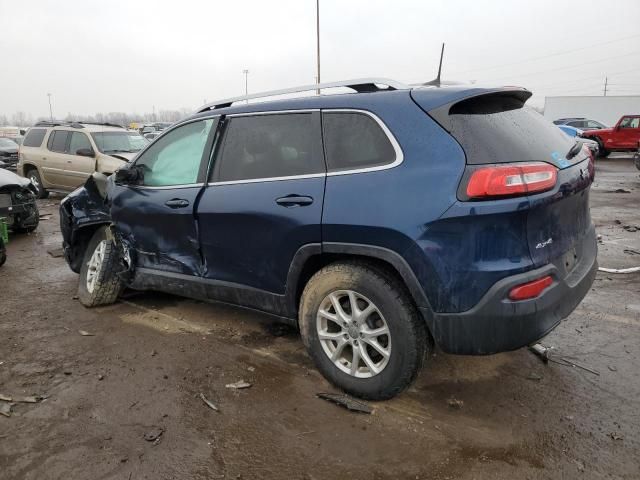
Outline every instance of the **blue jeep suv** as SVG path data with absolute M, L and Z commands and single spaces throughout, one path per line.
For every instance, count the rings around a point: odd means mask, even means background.
M 168 129 L 109 179 L 97 173 L 60 204 L 65 259 L 80 276 L 79 300 L 88 307 L 113 303 L 123 288 L 161 291 L 197 299 L 224 302 L 269 313 L 298 327 L 311 358 L 329 381 L 350 393 L 368 399 L 389 399 L 412 383 L 434 346 L 455 354 L 489 354 L 523 347 L 546 335 L 581 302 L 596 275 L 596 237 L 589 210 L 589 190 L 594 177 L 593 157 L 543 117 L 524 105 L 532 93 L 519 87 L 483 88 L 475 86 L 411 87 L 391 81 L 375 79 L 323 85 L 350 89 L 355 93 L 327 94 L 249 103 L 256 95 L 213 103 Z M 266 98 L 307 89 L 264 93 Z

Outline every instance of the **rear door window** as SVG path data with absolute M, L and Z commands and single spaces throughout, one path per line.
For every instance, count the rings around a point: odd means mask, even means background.
M 66 131 L 59 130 L 57 131 L 53 131 L 48 142 L 48 149 L 55 152 L 66 153 L 66 148 L 68 136 L 70 132 Z
M 328 171 L 336 172 L 378 167 L 391 164 L 396 160 L 397 154 L 389 138 L 377 121 L 367 114 L 354 112 L 328 112 L 323 112 L 323 134 Z
M 215 177 L 217 181 L 237 181 L 278 178 L 324 173 L 325 169 L 322 154 L 322 145 L 319 113 L 271 114 L 233 117 L 229 118 L 220 155 L 217 164 Z
M 474 97 L 430 112 L 435 119 L 456 138 L 464 150 L 469 164 L 505 163 L 527 161 L 546 161 L 564 166 L 565 157 L 576 141 L 567 136 L 555 125 L 538 113 L 523 104 L 530 96 L 528 92 L 500 92 Z
M 40 128 L 33 128 L 28 131 L 26 136 L 23 142 L 23 146 L 30 147 L 39 147 L 41 146 L 46 133 L 46 129 Z

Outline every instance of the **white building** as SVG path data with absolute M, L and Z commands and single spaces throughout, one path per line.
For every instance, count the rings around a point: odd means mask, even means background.
M 560 118 L 577 117 L 583 117 L 599 121 L 609 126 L 614 126 L 621 116 L 628 114 L 640 114 L 640 95 L 632 96 L 554 96 L 545 98 L 544 116 L 552 121 Z

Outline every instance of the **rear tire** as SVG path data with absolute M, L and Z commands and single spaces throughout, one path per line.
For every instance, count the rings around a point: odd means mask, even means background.
M 118 274 L 122 267 L 118 250 L 116 246 L 111 239 L 107 238 L 107 227 L 100 227 L 93 235 L 86 249 L 81 267 L 79 280 L 78 295 L 80 301 L 84 306 L 89 307 L 112 304 L 117 300 L 123 286 Z
M 308 352 L 318 369 L 332 384 L 357 397 L 374 400 L 382 400 L 392 398 L 410 385 L 421 369 L 428 349 L 426 327 L 407 293 L 399 281 L 385 271 L 368 264 L 359 262 L 334 263 L 321 269 L 308 282 L 302 295 L 299 314 L 301 335 Z
M 37 195 L 36 195 L 38 199 L 44 199 L 48 197 L 49 193 L 44 187 L 40 176 L 38 171 L 34 168 L 29 170 L 27 174 L 27 178 L 29 178 L 35 187 L 37 191 Z

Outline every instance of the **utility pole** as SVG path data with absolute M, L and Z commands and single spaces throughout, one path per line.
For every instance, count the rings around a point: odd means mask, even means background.
M 602 96 L 607 96 L 608 77 L 605 77 L 604 91 L 603 93 L 604 95 Z
M 243 72 L 245 79 L 245 96 L 248 96 L 248 78 L 249 70 L 247 69 L 245 69 L 241 72 Z M 248 99 L 246 99 L 246 103 L 248 104 Z
M 317 84 L 321 84 L 320 67 L 320 31 L 319 8 L 319 0 L 316 0 L 316 28 L 317 64 Z M 320 90 L 319 87 L 316 91 L 317 95 L 320 95 Z
M 53 122 L 52 108 L 51 99 L 52 94 L 51 93 L 47 93 L 49 105 L 50 115 L 50 121 Z

